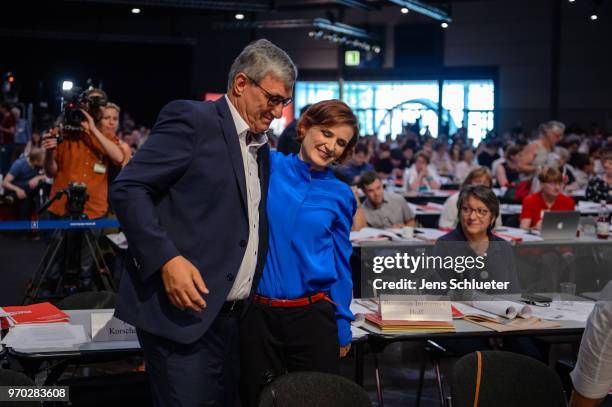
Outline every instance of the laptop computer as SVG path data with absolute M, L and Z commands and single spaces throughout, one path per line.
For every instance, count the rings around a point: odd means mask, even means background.
M 577 232 L 580 219 L 580 211 L 546 211 L 543 216 L 540 236 L 545 240 L 572 240 L 576 239 L 576 232 Z

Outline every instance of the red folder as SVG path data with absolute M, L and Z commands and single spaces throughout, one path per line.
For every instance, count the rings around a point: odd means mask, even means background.
M 69 316 L 49 302 L 45 302 L 43 303 L 35 304 L 24 306 L 16 306 L 2 307 L 3 310 L 10 315 L 11 322 L 7 317 L 0 318 L 2 329 L 6 329 L 13 325 L 44 323 L 48 323 L 69 322 Z

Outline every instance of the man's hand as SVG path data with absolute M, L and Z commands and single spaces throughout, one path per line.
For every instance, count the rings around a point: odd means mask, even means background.
M 345 358 L 348 353 L 351 347 L 351 346 L 350 342 L 349 344 L 343 347 L 340 347 L 340 358 Z
M 55 150 L 57 147 L 57 137 L 51 134 L 48 134 L 43 137 L 41 145 L 44 150 L 47 151 Z
M 21 200 L 25 199 L 27 195 L 25 191 L 21 188 L 17 188 L 15 192 L 17 196 L 17 198 Z
M 35 189 L 39 184 L 42 181 L 43 177 L 44 176 L 41 175 L 34 177 L 28 181 L 28 185 L 31 190 Z
M 209 292 L 199 272 L 194 265 L 185 258 L 181 256 L 176 256 L 161 267 L 162 278 L 166 292 L 171 302 L 178 308 L 182 310 L 191 309 L 196 312 L 200 312 L 206 307 L 206 303 L 200 293 L 208 294 Z

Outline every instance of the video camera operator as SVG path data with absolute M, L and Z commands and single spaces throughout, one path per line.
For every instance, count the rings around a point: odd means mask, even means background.
M 50 196 L 53 197 L 59 191 L 66 189 L 70 183 L 86 183 L 88 197 L 84 206 L 84 217 L 93 220 L 104 217 L 108 210 L 108 164 L 120 164 L 124 159 L 124 155 L 119 146 L 119 139 L 110 134 L 104 135 L 97 126 L 101 119 L 108 100 L 106 93 L 102 90 L 93 88 L 86 91 L 79 97 L 78 103 L 69 106 L 72 110 L 64 109 L 64 124 L 61 129 L 55 129 L 47 136 L 43 138 L 42 146 L 45 151 L 44 169 L 47 176 L 54 178 Z M 80 256 L 79 283 L 81 289 L 87 290 L 91 284 L 91 267 L 93 260 L 84 240 L 80 236 L 79 231 L 72 231 L 74 247 L 80 247 Z M 67 197 L 64 196 L 52 203 L 48 210 L 51 219 L 55 220 L 69 217 L 66 209 Z M 50 271 L 46 282 L 52 290 L 62 276 L 60 268 L 61 261 L 57 261 Z M 85 118 L 76 126 L 66 126 L 66 116 L 70 114 L 73 122 L 75 118 Z M 100 229 L 94 229 L 95 236 L 99 237 Z

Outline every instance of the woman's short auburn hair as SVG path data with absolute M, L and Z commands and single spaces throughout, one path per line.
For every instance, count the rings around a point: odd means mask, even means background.
M 477 167 L 470 172 L 465 179 L 461 186 L 463 188 L 469 185 L 471 185 L 474 179 L 483 177 L 487 178 L 489 184 L 489 188 L 492 188 L 493 184 L 493 179 L 492 175 L 490 171 L 487 167 Z
M 542 183 L 548 183 L 552 182 L 557 183 L 561 183 L 563 180 L 563 176 L 561 172 L 557 168 L 553 167 L 546 167 L 541 170 L 538 176 L 539 181 Z
M 341 156 L 338 158 L 337 163 L 342 163 L 352 156 L 354 148 L 357 143 L 359 135 L 358 120 L 349 106 L 343 102 L 335 99 L 317 102 L 310 106 L 299 119 L 296 127 L 297 131 L 297 141 L 301 143 L 307 130 L 315 126 L 320 126 L 331 127 L 339 125 L 348 125 L 353 131 L 353 136 L 345 148 Z

